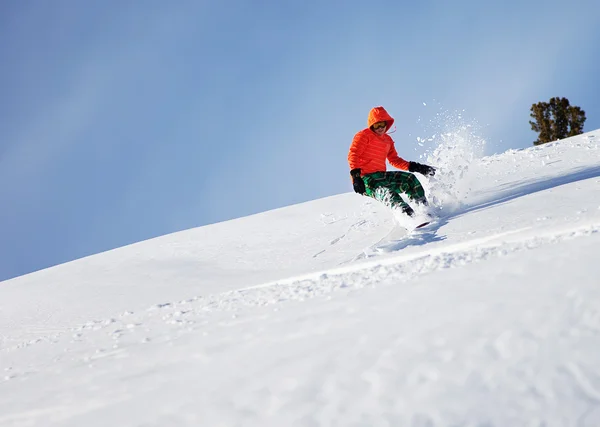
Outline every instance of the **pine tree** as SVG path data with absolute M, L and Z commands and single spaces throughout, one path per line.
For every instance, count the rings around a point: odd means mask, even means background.
M 576 135 L 583 133 L 583 125 L 586 119 L 584 111 L 579 107 L 575 106 L 571 106 L 568 99 L 554 97 L 548 102 L 541 102 L 532 105 L 530 115 L 535 121 L 529 121 L 532 130 L 539 133 L 538 138 L 533 145 L 538 145 Z
M 568 137 L 578 135 L 583 133 L 583 128 L 585 120 L 586 120 L 585 113 L 580 107 L 572 107 L 569 111 L 569 116 L 570 130 L 568 134 Z
M 538 139 L 534 141 L 534 145 L 537 145 L 549 142 L 551 141 L 551 136 L 550 113 L 549 104 L 544 102 L 539 102 L 538 104 L 534 104 L 531 108 L 531 112 L 530 116 L 535 119 L 535 122 L 529 121 L 533 130 L 539 133 Z

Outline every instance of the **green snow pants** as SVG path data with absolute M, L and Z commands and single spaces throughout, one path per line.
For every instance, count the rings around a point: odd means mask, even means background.
M 409 199 L 418 203 L 427 204 L 423 187 L 415 175 L 409 172 L 393 171 L 387 172 L 377 172 L 364 175 L 362 178 L 365 183 L 366 190 L 365 194 L 389 205 L 393 208 L 399 207 L 403 208 L 409 205 L 402 199 L 401 194 L 404 193 Z

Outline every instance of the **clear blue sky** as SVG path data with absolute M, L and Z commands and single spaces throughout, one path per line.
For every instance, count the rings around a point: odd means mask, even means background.
M 7 0 L 0 3 L 0 280 L 156 236 L 352 190 L 346 157 L 352 135 L 365 126 L 369 108 L 383 104 L 396 119 L 397 132 L 393 135 L 400 155 L 411 161 L 420 154 L 415 138 L 429 136 L 427 125 L 441 109 L 464 110 L 465 119 L 478 122 L 488 143 L 487 154 L 530 146 L 536 137 L 528 125 L 530 105 L 560 95 L 587 111 L 585 131 L 600 128 L 599 82 L 600 34 L 598 0 L 485 2 L 475 1 L 366 2 L 346 1 L 259 2 L 254 0 L 195 1 L 105 0 L 100 2 Z

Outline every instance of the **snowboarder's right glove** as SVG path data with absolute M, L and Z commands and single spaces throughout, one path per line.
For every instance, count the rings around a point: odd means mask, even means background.
M 366 192 L 366 189 L 365 184 L 361 176 L 361 170 L 358 168 L 350 171 L 350 174 L 352 178 L 353 182 L 353 187 L 355 192 L 362 195 Z
M 416 172 L 420 173 L 425 176 L 431 176 L 435 175 L 436 169 L 433 167 L 415 162 L 410 161 L 412 162 L 409 162 L 409 172 L 413 173 Z

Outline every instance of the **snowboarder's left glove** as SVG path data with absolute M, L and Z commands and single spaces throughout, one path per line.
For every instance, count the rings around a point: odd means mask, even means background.
M 353 183 L 353 187 L 355 192 L 362 195 L 366 192 L 366 189 L 365 184 L 361 176 L 361 170 L 358 168 L 350 171 L 350 175 L 352 176 Z
M 423 174 L 421 175 L 430 176 L 434 176 L 436 171 L 437 170 L 433 167 L 415 162 L 410 161 L 412 162 L 409 162 L 409 172 L 413 173 L 416 172 Z

